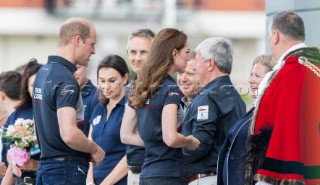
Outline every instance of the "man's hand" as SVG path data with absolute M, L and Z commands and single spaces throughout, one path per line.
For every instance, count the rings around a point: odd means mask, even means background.
M 29 171 L 37 171 L 39 165 L 39 161 L 33 159 L 29 159 L 21 168 L 21 169 Z
M 96 166 L 101 163 L 105 156 L 105 152 L 104 151 L 101 147 L 96 144 L 95 145 L 97 146 L 97 150 L 95 152 L 91 153 L 91 155 L 92 161 L 94 166 Z

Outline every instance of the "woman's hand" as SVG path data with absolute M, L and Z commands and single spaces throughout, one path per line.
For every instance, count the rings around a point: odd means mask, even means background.
M 13 165 L 9 165 L 12 167 L 12 172 L 15 176 L 20 177 L 22 174 L 21 168 L 17 166 L 17 165 L 13 160 L 11 164 Z
M 4 177 L 7 169 L 5 163 L 1 162 L 0 163 L 0 176 L 1 178 Z
M 188 135 L 190 136 L 187 136 L 187 139 L 189 140 L 189 144 L 185 147 L 190 150 L 194 150 L 198 148 L 200 144 L 200 141 L 192 135 Z

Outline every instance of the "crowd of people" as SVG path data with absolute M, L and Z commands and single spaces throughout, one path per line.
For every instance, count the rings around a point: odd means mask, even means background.
M 273 16 L 269 26 L 269 44 L 271 53 L 259 55 L 253 62 L 251 71 L 248 75 L 251 95 L 255 100 L 253 107 L 248 111 L 242 98 L 234 86 L 230 78 L 232 72 L 233 52 L 231 40 L 221 37 L 213 37 L 205 39 L 194 49 L 189 48 L 187 33 L 170 27 L 163 29 L 156 34 L 151 29 L 141 29 L 134 32 L 128 37 L 127 48 L 128 65 L 120 55 L 111 54 L 101 60 L 96 71 L 97 79 L 97 87 L 87 77 L 91 54 L 95 54 L 96 30 L 92 23 L 82 18 L 70 18 L 61 26 L 59 36 L 59 47 L 56 55 L 49 56 L 47 64 L 41 65 L 36 59 L 32 59 L 20 70 L 1 72 L 0 77 L 0 121 L 3 132 L 19 118 L 34 120 L 37 142 L 30 150 L 31 156 L 21 167 L 8 153 L 11 144 L 8 138 L 2 137 L 0 172 L 2 185 L 18 184 L 55 185 L 59 184 L 146 185 L 282 185 L 311 185 L 320 184 L 320 152 L 317 148 L 320 143 L 319 131 L 320 117 L 320 49 L 313 47 L 307 47 L 304 42 L 305 32 L 303 20 L 294 12 L 281 12 Z M 129 81 L 129 66 L 136 76 Z

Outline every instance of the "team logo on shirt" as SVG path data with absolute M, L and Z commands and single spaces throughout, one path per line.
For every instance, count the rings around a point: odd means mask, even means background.
M 93 124 L 92 122 L 93 126 L 94 126 L 98 124 L 99 124 L 99 123 L 101 119 L 101 115 L 96 116 L 93 120 Z
M 197 116 L 197 120 L 200 121 L 208 120 L 209 113 L 209 109 L 208 105 L 202 105 L 204 106 L 199 106 L 198 109 Z
M 171 92 L 170 91 L 169 96 L 178 95 L 179 97 L 180 94 L 179 93 Z
M 74 90 L 72 89 L 66 89 L 69 87 L 67 86 L 65 87 L 61 90 L 61 95 L 72 94 L 74 93 Z

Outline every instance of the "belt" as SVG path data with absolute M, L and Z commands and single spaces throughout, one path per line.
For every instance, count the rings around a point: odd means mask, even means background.
M 73 162 L 78 162 L 87 167 L 89 166 L 89 160 L 83 157 L 77 156 L 59 156 L 61 157 L 46 158 L 41 160 L 51 160 L 58 161 Z
M 36 183 L 36 171 L 22 171 L 22 173 L 21 177 L 16 177 L 16 183 L 19 184 L 31 185 L 35 185 Z
M 141 172 L 141 166 L 130 166 L 128 165 L 129 170 L 134 174 L 142 173 Z
M 210 172 L 212 173 L 200 174 L 195 174 L 191 176 L 188 177 L 189 182 L 191 182 L 198 179 L 210 176 L 215 176 L 216 174 L 216 172 Z

